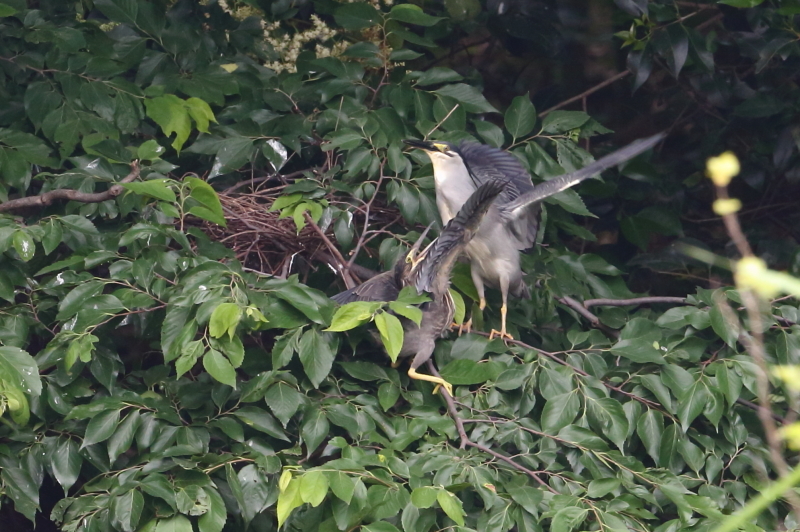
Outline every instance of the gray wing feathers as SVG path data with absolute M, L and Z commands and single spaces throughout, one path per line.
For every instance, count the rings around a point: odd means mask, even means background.
M 461 252 L 474 235 L 484 216 L 494 200 L 504 189 L 507 183 L 499 179 L 483 183 L 469 198 L 463 205 L 456 216 L 448 222 L 437 239 L 430 246 L 423 261 L 419 264 L 415 273 L 415 286 L 420 293 L 427 292 L 437 295 L 447 289 L 452 268 Z
M 518 218 L 525 215 L 526 207 L 576 185 L 587 178 L 592 177 L 607 169 L 622 163 L 636 156 L 652 147 L 664 138 L 664 132 L 653 136 L 635 141 L 627 146 L 610 154 L 591 164 L 577 171 L 556 178 L 538 185 L 531 191 L 521 195 L 504 206 L 505 213 L 512 219 Z
M 513 200 L 521 195 L 533 190 L 533 186 L 529 175 L 518 159 L 512 154 L 492 146 L 467 142 L 462 142 L 457 149 L 465 163 L 470 174 L 475 182 L 476 187 L 491 181 L 498 181 L 506 184 L 506 188 L 500 195 L 498 203 L 502 204 Z
M 356 301 L 395 301 L 399 294 L 400 288 L 395 280 L 396 275 L 394 267 L 392 270 L 380 274 L 351 289 L 342 292 L 331 297 L 331 299 L 341 305 Z

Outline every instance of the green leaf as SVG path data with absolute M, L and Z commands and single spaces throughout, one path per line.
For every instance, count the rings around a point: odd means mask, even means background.
M 542 412 L 541 421 L 542 429 L 549 434 L 555 434 L 561 429 L 572 423 L 578 413 L 580 406 L 580 401 L 575 392 L 569 392 L 555 397 L 547 401 Z
M 469 85 L 461 83 L 455 84 L 447 85 L 438 89 L 433 92 L 442 96 L 446 96 L 455 99 L 467 112 L 476 113 L 481 113 L 498 112 L 485 98 L 478 88 Z
M 236 171 L 250 161 L 256 151 L 253 139 L 246 137 L 232 137 L 225 139 L 218 143 L 215 160 L 209 175 L 209 179 L 225 174 Z
M 209 133 L 208 127 L 210 122 L 216 122 L 215 116 L 207 102 L 195 97 L 190 97 L 184 102 L 189 114 L 195 122 L 197 130 L 204 133 Z
M 209 501 L 208 511 L 198 518 L 198 527 L 200 532 L 221 532 L 227 521 L 227 512 L 224 501 L 216 489 L 209 487 L 204 487 L 204 491 L 208 495 Z
M 463 77 L 452 69 L 444 67 L 433 67 L 421 73 L 415 84 L 421 86 L 427 86 L 442 83 L 446 83 L 463 80 Z M 404 4 L 410 6 L 412 4 Z M 398 5 L 395 8 L 402 6 Z
M 565 133 L 571 130 L 578 128 L 584 124 L 590 119 L 589 115 L 581 111 L 567 111 L 557 110 L 551 112 L 544 117 L 542 123 L 542 129 L 544 133 L 556 134 Z
M 119 496 L 114 499 L 114 519 L 120 526 L 123 532 L 134 532 L 137 528 L 144 505 L 144 498 L 138 489 L 132 489 L 123 495 Z
M 395 313 L 410 320 L 419 326 L 423 316 L 422 311 L 416 306 L 400 301 L 391 301 L 389 305 L 390 310 Z
M 12 239 L 14 248 L 22 261 L 27 262 L 34 257 L 36 249 L 35 243 L 32 237 L 24 230 L 17 230 L 14 234 Z
M 226 224 L 222 207 L 218 194 L 208 183 L 200 179 L 192 177 L 185 177 L 184 182 L 188 184 L 190 189 L 190 198 L 202 205 L 192 207 L 189 212 L 226 228 Z
M 362 527 L 363 532 L 400 532 L 400 530 L 392 524 L 385 521 L 376 521 Z
M 51 465 L 55 478 L 62 487 L 66 496 L 67 492 L 74 484 L 78 478 L 83 460 L 79 453 L 79 446 L 73 439 L 69 438 L 60 439 L 52 456 Z
M 300 494 L 300 479 L 292 478 L 285 489 L 280 490 L 277 501 L 277 506 L 276 510 L 278 523 L 278 527 L 282 526 L 293 510 L 304 503 Z
M 241 419 L 244 423 L 253 428 L 271 436 L 285 441 L 289 441 L 277 421 L 266 411 L 256 407 L 243 407 L 235 411 L 234 414 Z
M 137 158 L 144 160 L 154 160 L 159 158 L 164 153 L 165 149 L 163 146 L 159 145 L 157 141 L 150 139 L 141 144 L 137 150 Z
M 412 490 L 411 497 L 411 503 L 418 508 L 430 508 L 436 501 L 440 489 L 428 486 L 423 487 L 419 487 Z
M 459 385 L 466 385 L 477 384 L 492 380 L 496 380 L 502 371 L 502 365 L 488 361 L 479 363 L 469 359 L 458 359 L 450 362 L 440 370 L 441 375 L 444 379 L 452 384 Z
M 741 331 L 741 326 L 735 312 L 731 309 L 727 312 L 723 312 L 719 305 L 726 305 L 727 303 L 714 301 L 716 302 L 709 312 L 711 326 L 715 333 L 731 348 L 735 348 Z
M 341 471 L 328 471 L 326 474 L 329 484 L 331 490 L 335 496 L 344 502 L 349 505 L 354 494 L 355 488 L 354 480 L 348 475 Z
M 38 366 L 32 357 L 25 351 L 16 347 L 10 346 L 0 346 L 0 379 L 6 382 L 6 386 L 19 386 L 19 390 L 30 396 L 37 397 L 41 395 L 42 387 Z
M 315 388 L 318 388 L 323 379 L 327 376 L 331 369 L 334 358 L 334 354 L 331 349 L 330 340 L 330 335 L 323 335 L 312 328 L 304 333 L 298 345 L 298 354 L 307 376 Z
M 324 331 L 337 332 L 341 332 L 350 330 L 370 320 L 372 316 L 381 306 L 381 302 L 354 301 L 346 304 L 338 308 L 334 314 L 331 325 Z
M 122 187 L 137 194 L 150 196 L 168 202 L 176 202 L 177 200 L 176 196 L 167 183 L 167 179 L 157 179 L 142 182 L 126 183 L 121 184 Z
M 655 410 L 649 409 L 638 420 L 636 429 L 637 433 L 649 455 L 657 462 L 660 455 L 660 447 L 664 429 L 663 414 Z
M 82 449 L 89 446 L 106 440 L 112 436 L 118 427 L 120 418 L 120 409 L 106 410 L 91 418 L 88 423 L 81 448 Z
M 529 134 L 533 129 L 537 120 L 536 110 L 528 96 L 516 96 L 506 111 L 504 118 L 504 122 L 507 129 L 515 140 Z
M 138 13 L 138 3 L 132 0 L 97 0 L 94 5 L 107 17 L 111 20 L 128 25 L 132 27 L 136 27 L 136 21 Z
M 303 418 L 303 422 L 300 433 L 306 446 L 307 456 L 316 451 L 319 446 L 325 438 L 329 436 L 330 425 L 324 410 L 317 408 L 307 409 Z
M 0 17 L 7 17 L 16 14 L 18 11 L 12 7 L 8 5 L 4 4 L 0 4 Z
M 172 133 L 176 133 L 176 137 L 172 144 L 173 148 L 179 152 L 188 138 L 191 131 L 191 123 L 189 113 L 185 105 L 183 100 L 173 95 L 170 94 L 150 99 L 144 99 L 147 116 L 154 120 L 161 128 L 165 135 L 169 137 Z
M 328 491 L 329 484 L 326 476 L 323 472 L 311 470 L 307 472 L 300 477 L 300 485 L 299 490 L 300 496 L 303 502 L 308 503 L 313 507 L 319 506 L 325 498 Z
M 119 455 L 127 451 L 130 447 L 140 422 L 140 410 L 132 410 L 126 417 L 115 431 L 113 435 L 109 438 L 107 446 L 108 450 L 109 462 L 113 463 Z
M 182 515 L 176 515 L 167 519 L 159 519 L 155 532 L 193 532 L 192 525 L 188 519 Z
M 203 357 L 203 365 L 206 370 L 213 378 L 222 383 L 230 386 L 236 389 L 236 372 L 233 366 L 227 358 L 218 351 L 211 349 Z
M 496 148 L 501 148 L 505 141 L 503 130 L 501 128 L 490 122 L 481 120 L 473 120 L 472 122 L 478 134 L 484 142 Z
M 413 4 L 398 4 L 393 6 L 389 14 L 389 18 L 403 22 L 423 26 L 433 26 L 445 17 L 435 17 L 424 13 L 420 7 Z
M 599 479 L 593 480 L 589 483 L 587 491 L 587 496 L 594 498 L 600 498 L 617 489 L 621 484 L 621 480 L 614 478 L 609 478 L 605 479 Z
M 242 311 L 239 305 L 232 303 L 221 303 L 214 309 L 209 320 L 209 334 L 215 338 L 219 338 L 227 333 L 232 339 L 242 316 Z
M 378 389 L 378 399 L 382 409 L 386 412 L 395 405 L 400 395 L 400 388 L 392 382 L 383 382 Z
M 365 3 L 352 3 L 341 6 L 334 11 L 334 18 L 337 24 L 343 28 L 349 30 L 359 30 L 371 27 L 379 22 L 381 18 L 379 12 L 369 4 Z
M 611 352 L 616 355 L 619 355 L 638 363 L 653 363 L 662 365 L 665 364 L 664 355 L 660 350 L 653 345 L 653 342 L 645 339 L 629 339 L 627 340 L 621 340 L 611 347 Z
M 580 525 L 585 519 L 589 510 L 576 507 L 566 507 L 559 510 L 552 518 L 550 530 L 552 532 L 570 532 Z
M 301 403 L 301 394 L 292 387 L 283 382 L 278 382 L 270 387 L 265 394 L 265 399 L 266 403 L 285 428 L 290 418 L 295 414 Z
M 466 514 L 463 509 L 460 499 L 446 490 L 442 489 L 437 493 L 437 501 L 442 509 L 448 517 L 460 526 L 464 526 L 464 517 Z
M 375 317 L 375 322 L 380 334 L 381 340 L 392 362 L 395 362 L 403 346 L 404 334 L 403 327 L 398 318 L 393 315 L 386 312 L 380 312 Z

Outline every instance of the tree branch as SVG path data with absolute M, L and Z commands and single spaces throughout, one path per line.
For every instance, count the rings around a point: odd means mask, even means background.
M 682 297 L 670 297 L 666 296 L 662 297 L 655 296 L 651 297 L 646 297 L 626 299 L 604 299 L 606 298 L 584 300 L 583 307 L 587 309 L 593 306 L 617 306 L 640 305 L 661 303 L 676 304 L 688 304 L 686 298 Z
M 596 328 L 600 329 L 611 338 L 617 339 L 620 335 L 619 331 L 609 327 L 602 323 L 597 316 L 588 310 L 576 300 L 568 296 L 563 296 L 565 297 L 556 298 L 557 301 L 581 314 L 585 318 Z
M 342 277 L 347 289 L 353 288 L 356 284 L 350 273 L 349 268 L 347 263 L 337 248 L 333 244 L 325 233 L 314 221 L 308 213 L 309 212 L 304 212 L 304 216 L 306 221 L 321 238 L 337 263 L 336 268 Z
M 140 171 L 138 161 L 131 162 L 131 171 L 125 178 L 113 185 L 107 190 L 103 192 L 91 193 L 87 193 L 71 189 L 59 189 L 50 191 L 36 196 L 32 196 L 10 200 L 0 204 L 0 212 L 5 212 L 21 208 L 32 207 L 37 207 L 41 208 L 49 205 L 56 200 L 66 200 L 77 201 L 83 203 L 99 203 L 119 196 L 125 189 L 119 184 L 132 182 L 139 177 Z
M 607 86 L 625 77 L 631 73 L 630 70 L 625 70 L 598 84 L 588 89 L 582 93 L 561 102 L 539 113 L 537 117 L 541 118 L 553 111 L 559 109 L 577 101 L 579 101 Z
M 543 487 L 555 494 L 559 494 L 551 486 L 541 479 L 537 473 L 515 462 L 509 457 L 495 451 L 487 446 L 471 441 L 466 434 L 462 420 L 458 414 L 453 398 L 444 387 L 440 387 L 440 393 L 444 398 L 449 412 L 455 424 L 461 440 L 460 450 L 466 447 L 473 447 L 494 457 L 508 464 L 514 468 L 525 473 L 533 479 Z M 434 365 L 432 360 L 428 359 L 427 365 L 432 375 L 441 378 L 441 377 Z

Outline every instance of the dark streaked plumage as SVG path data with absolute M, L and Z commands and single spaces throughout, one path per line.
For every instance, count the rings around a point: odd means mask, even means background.
M 358 286 L 336 295 L 332 299 L 341 304 L 357 301 L 394 301 L 405 286 L 414 286 L 419 294 L 428 293 L 432 300 L 421 305 L 423 315 L 419 326 L 402 317 L 405 335 L 400 357 L 414 356 L 408 373 L 411 378 L 442 384 L 452 394 L 452 386 L 441 378 L 417 373 L 417 368 L 429 359 L 433 352 L 435 341 L 452 324 L 455 308 L 449 289 L 452 267 L 468 242 L 472 239 L 483 217 L 497 196 L 503 191 L 505 183 L 500 181 L 489 181 L 478 188 L 463 205 L 456 216 L 447 223 L 439 237 L 417 255 L 424 233 L 407 255 L 406 260 L 399 260 L 392 270 L 378 275 Z

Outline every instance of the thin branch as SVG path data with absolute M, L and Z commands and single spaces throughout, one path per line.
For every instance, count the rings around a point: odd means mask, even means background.
M 514 468 L 528 475 L 543 487 L 555 494 L 559 493 L 537 475 L 537 473 L 517 463 L 510 458 L 484 445 L 471 441 L 467 435 L 463 426 L 463 422 L 458 414 L 453 398 L 444 387 L 440 387 L 440 391 L 445 400 L 449 412 L 455 424 L 461 440 L 460 448 L 473 447 L 496 458 L 508 464 Z M 429 358 L 427 365 L 432 375 L 441 378 L 432 361 Z
M 0 204 L 0 212 L 4 212 L 21 208 L 32 207 L 36 207 L 41 208 L 49 205 L 56 200 L 66 200 L 77 201 L 83 203 L 99 203 L 119 196 L 125 189 L 120 185 L 123 183 L 128 183 L 133 181 L 139 177 L 140 171 L 138 161 L 131 162 L 131 172 L 124 178 L 103 192 L 91 193 L 87 193 L 71 189 L 59 189 L 50 191 L 36 196 L 32 196 L 10 200 Z
M 293 172 L 285 175 L 275 174 L 257 178 L 242 180 L 229 187 L 222 192 L 224 194 L 229 194 L 244 186 L 255 184 L 279 178 L 285 181 L 291 180 L 301 176 L 308 172 L 315 172 L 320 168 L 314 167 L 307 169 Z
M 541 118 L 553 111 L 559 109 L 577 101 L 579 101 L 609 85 L 625 77 L 631 73 L 630 70 L 625 70 L 598 84 L 578 95 L 563 101 L 550 108 L 543 111 L 538 114 L 539 118 Z
M 365 216 L 363 228 L 350 259 L 346 264 L 346 268 L 349 270 L 353 265 L 363 245 L 364 245 L 370 221 L 370 210 L 380 190 L 384 177 L 384 169 L 385 161 L 381 161 L 379 172 L 380 172 L 379 179 L 375 187 L 375 189 L 370 199 L 365 206 Z
M 593 306 L 618 306 L 641 305 L 661 303 L 676 304 L 688 304 L 686 298 L 682 297 L 662 297 L 654 296 L 652 297 L 646 297 L 626 299 L 606 299 L 602 298 L 598 299 L 591 299 L 583 301 L 583 307 L 587 309 Z
M 330 252 L 337 262 L 336 267 L 343 279 L 347 289 L 353 288 L 356 284 L 350 273 L 345 260 L 337 248 L 333 244 L 325 233 L 316 223 L 307 212 L 304 212 L 304 216 L 306 221 L 321 238 Z

